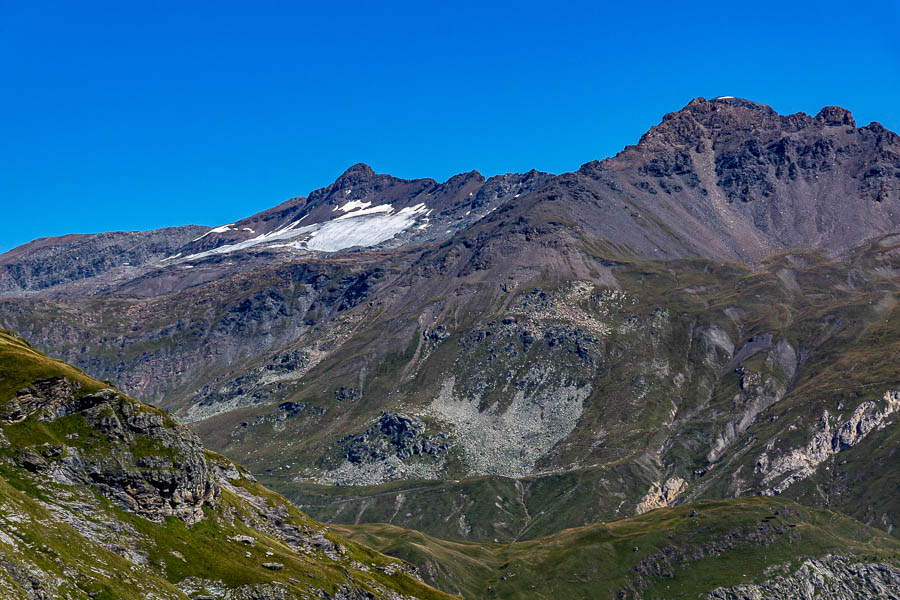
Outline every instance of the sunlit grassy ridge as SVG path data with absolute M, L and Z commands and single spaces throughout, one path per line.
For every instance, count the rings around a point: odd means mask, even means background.
M 649 598 L 695 598 L 718 587 L 768 580 L 775 573 L 789 573 L 805 559 L 833 553 L 857 556 L 864 560 L 900 563 L 900 542 L 834 511 L 811 509 L 777 498 L 759 497 L 755 498 L 703 502 L 653 511 L 636 517 L 567 530 L 527 542 L 500 544 L 440 540 L 421 533 L 383 524 L 333 526 L 334 530 L 385 552 L 418 564 L 429 580 L 446 589 L 460 590 L 466 598 L 609 598 L 624 590 L 630 598 L 636 593 Z

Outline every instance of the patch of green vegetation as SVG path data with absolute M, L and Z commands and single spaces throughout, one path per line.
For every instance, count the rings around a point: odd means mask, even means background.
M 35 414 L 20 422 L 3 426 L 4 433 L 14 448 L 22 448 L 44 444 L 57 445 L 65 445 L 81 449 L 108 451 L 112 446 L 108 438 L 90 425 L 82 414 L 72 414 L 47 423 L 41 422 Z
M 60 361 L 50 358 L 33 348 L 21 338 L 4 330 L 0 330 L 0 409 L 15 396 L 16 391 L 38 381 L 59 376 L 64 376 L 81 385 L 79 392 L 82 395 L 98 391 L 106 386 L 90 377 L 78 369 Z
M 374 377 L 384 377 L 390 374 L 396 374 L 397 370 L 402 369 L 413 358 L 421 340 L 421 332 L 417 328 L 411 339 L 404 350 L 396 352 L 388 352 L 385 357 L 375 370 Z
M 179 455 L 178 451 L 164 445 L 161 441 L 156 438 L 145 436 L 136 436 L 135 440 L 129 445 L 129 449 L 133 457 L 137 459 L 139 458 L 152 456 L 163 457 L 175 457 Z

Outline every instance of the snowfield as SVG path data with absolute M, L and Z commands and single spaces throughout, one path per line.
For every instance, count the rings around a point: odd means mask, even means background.
M 333 252 L 352 247 L 367 247 L 377 245 L 414 226 L 421 216 L 424 222 L 416 229 L 424 229 L 427 225 L 427 216 L 432 211 L 423 203 L 396 211 L 390 203 L 371 207 L 371 203 L 354 200 L 334 209 L 345 213 L 331 220 L 300 227 L 301 223 L 308 215 L 283 227 L 250 239 L 183 257 L 183 261 L 196 260 L 215 255 L 226 254 L 247 249 L 262 244 L 269 244 L 273 247 L 287 247 L 302 250 Z M 220 231 L 229 226 L 224 226 L 208 232 Z M 304 235 L 304 239 L 287 242 Z
M 399 233 L 415 225 L 417 216 L 426 212 L 424 202 L 415 206 L 402 209 L 394 214 L 391 205 L 382 205 L 347 214 L 322 224 L 318 230 L 312 232 L 310 239 L 305 242 L 306 249 L 328 252 L 333 252 L 355 246 L 373 246 L 392 238 Z

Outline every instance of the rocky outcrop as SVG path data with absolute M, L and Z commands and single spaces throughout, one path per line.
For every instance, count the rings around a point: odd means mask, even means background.
M 325 472 L 317 479 L 321 482 L 342 485 L 358 485 L 375 484 L 396 479 L 416 477 L 436 477 L 447 454 L 456 444 L 445 432 L 426 434 L 426 425 L 420 418 L 391 411 L 384 411 L 375 422 L 362 433 L 346 436 L 340 440 L 342 464 Z
M 671 506 L 674 504 L 678 496 L 688 487 L 688 483 L 683 479 L 679 477 L 673 477 L 668 479 L 663 483 L 655 483 L 637 505 L 635 510 L 636 514 L 642 514 L 651 510 Z
M 192 525 L 203 518 L 202 506 L 217 502 L 218 487 L 211 476 L 201 443 L 195 434 L 160 411 L 141 404 L 112 389 L 104 389 L 94 393 L 79 395 L 78 386 L 64 377 L 56 377 L 19 390 L 4 412 L 3 419 L 6 423 L 20 422 L 33 415 L 38 421 L 49 423 L 68 417 L 78 416 L 86 426 L 77 426 L 79 421 L 72 421 L 75 432 L 69 433 L 65 446 L 53 447 L 22 448 L 19 453 L 19 464 L 30 471 L 45 471 L 57 482 L 69 485 L 80 484 L 91 486 L 126 510 L 159 523 L 167 517 L 176 517 Z
M 76 392 L 81 388 L 79 384 L 61 376 L 36 382 L 32 385 L 18 390 L 14 398 L 7 403 L 0 415 L 0 420 L 9 423 L 14 423 L 22 421 L 32 414 L 39 413 L 37 419 L 43 422 L 49 422 L 90 407 L 93 404 L 104 401 L 104 396 L 98 395 L 76 397 Z
M 817 560 L 807 559 L 798 570 L 788 575 L 777 576 L 762 584 L 744 584 L 727 588 L 719 588 L 708 595 L 706 600 L 855 600 L 861 598 L 879 598 L 887 600 L 900 600 L 900 567 L 882 563 L 860 563 L 851 558 L 842 556 L 827 556 Z
M 827 410 L 822 413 L 810 440 L 803 448 L 798 448 L 773 460 L 765 452 L 757 459 L 757 471 L 763 475 L 762 484 L 772 486 L 761 493 L 768 495 L 778 494 L 783 492 L 794 483 L 812 475 L 821 463 L 833 455 L 857 444 L 874 430 L 884 427 L 889 422 L 889 417 L 900 409 L 900 392 L 893 390 L 884 393 L 881 407 L 874 401 L 863 401 L 847 419 L 836 423 Z
M 347 460 L 352 463 L 361 463 L 387 459 L 391 455 L 403 460 L 416 455 L 429 455 L 436 456 L 447 452 L 453 445 L 444 433 L 425 435 L 425 425 L 419 417 L 405 415 L 394 412 L 382 412 L 377 421 L 363 433 L 345 438 L 346 443 L 344 449 Z

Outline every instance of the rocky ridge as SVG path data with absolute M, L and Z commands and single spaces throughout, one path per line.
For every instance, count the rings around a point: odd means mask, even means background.
M 199 226 L 182 226 L 143 232 L 117 232 L 94 234 L 68 235 L 56 238 L 42 238 L 16 248 L 0 256 L 0 295 L 40 295 L 60 288 L 71 287 L 73 295 L 88 293 L 97 286 L 111 287 L 136 277 L 143 265 L 165 259 L 206 229 Z
M 761 492 L 768 495 L 783 493 L 792 483 L 806 478 L 816 471 L 817 467 L 831 456 L 858 444 L 873 430 L 882 429 L 889 425 L 891 415 L 900 409 L 900 392 L 893 390 L 885 392 L 882 401 L 883 406 L 880 410 L 877 402 L 867 401 L 858 405 L 848 419 L 836 422 L 832 431 L 832 418 L 827 411 L 824 411 L 818 424 L 820 429 L 815 430 L 806 446 L 770 461 L 769 455 L 763 452 L 757 460 L 757 471 L 763 475 L 762 483 L 768 485 L 786 475 L 782 480 L 772 487 Z
M 806 560 L 799 569 L 787 576 L 779 576 L 763 584 L 744 584 L 726 589 L 715 590 L 707 596 L 707 600 L 814 600 L 818 598 L 826 598 L 830 600 L 849 600 L 866 597 L 893 600 L 900 598 L 900 570 L 892 565 L 880 563 L 859 563 L 850 558 L 842 556 L 828 556 L 818 560 Z

